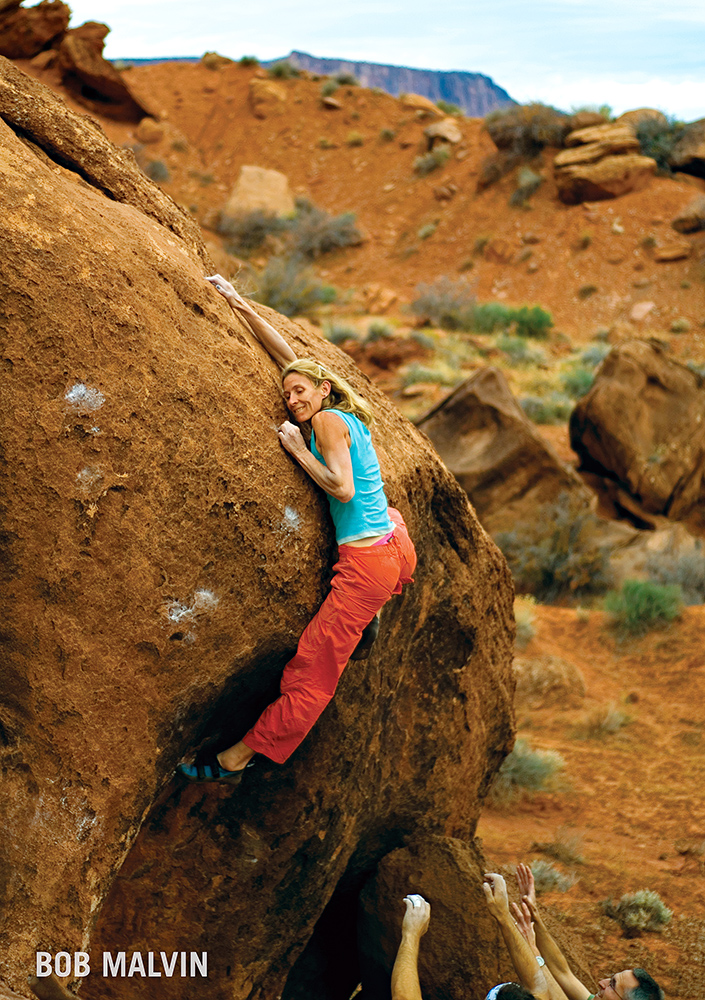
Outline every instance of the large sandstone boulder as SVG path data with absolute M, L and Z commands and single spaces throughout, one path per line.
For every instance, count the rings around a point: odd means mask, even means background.
M 568 134 L 565 140 L 565 146 L 569 148 L 598 143 L 611 153 L 616 153 L 632 151 L 638 149 L 639 145 L 634 129 L 629 124 L 613 123 L 603 123 L 603 124 L 580 128 L 575 130 Z
M 581 458 L 583 467 L 614 479 L 649 512 L 666 514 L 674 519 L 684 516 L 705 499 L 705 379 L 670 358 L 658 342 L 630 341 L 614 348 L 603 362 L 587 395 L 577 403 L 570 420 L 571 445 Z
M 647 185 L 656 170 L 656 161 L 651 158 L 635 154 L 609 155 L 596 162 L 570 164 L 556 169 L 555 174 L 559 197 L 565 204 L 577 204 L 583 201 L 594 201 L 617 197 L 632 191 L 641 189 Z
M 254 116 L 263 120 L 273 114 L 283 113 L 287 99 L 287 90 L 284 85 L 273 80 L 254 77 L 249 82 L 248 100 L 250 108 Z
M 699 195 L 686 206 L 680 210 L 671 223 L 672 228 L 682 233 L 686 233 L 697 232 L 705 229 L 705 195 Z
M 460 128 L 455 118 L 448 117 L 433 123 L 424 129 L 424 134 L 426 138 L 428 149 L 432 149 L 435 145 L 441 143 L 456 144 L 462 141 L 463 136 Z
M 399 100 L 404 108 L 439 118 L 443 118 L 446 114 L 437 107 L 430 99 L 424 96 L 412 93 L 401 94 Z
M 470 498 L 483 525 L 492 533 L 513 528 L 517 521 L 531 520 L 542 504 L 554 501 L 564 492 L 581 506 L 589 506 L 591 495 L 576 472 L 562 461 L 549 444 L 545 442 L 514 398 L 501 371 L 490 367 L 480 370 L 460 385 L 445 401 L 418 422 L 418 427 L 428 436 L 441 457 Z
M 295 201 L 286 175 L 280 171 L 253 166 L 246 165 L 241 167 L 238 179 L 223 209 L 223 215 L 231 217 L 258 210 L 275 216 L 286 217 L 292 215 L 295 210 Z
M 32 58 L 65 32 L 68 27 L 71 12 L 69 6 L 59 0 L 43 0 L 31 8 L 20 7 L 20 0 L 11 0 L 0 7 L 0 55 L 13 59 L 25 59 Z
M 705 177 L 705 117 L 686 126 L 682 137 L 674 147 L 669 158 L 669 164 L 672 169 L 700 177 Z
M 62 83 L 75 98 L 91 110 L 115 119 L 138 122 L 153 111 L 143 102 L 135 97 L 119 72 L 103 56 L 104 40 L 110 30 L 108 26 L 97 22 L 87 22 L 77 28 L 69 30 L 62 39 L 59 49 L 59 66 L 62 72 Z
M 1 794 L 2 985 L 25 996 L 37 951 L 89 951 L 93 970 L 80 995 L 128 1000 L 157 993 L 152 978 L 102 979 L 100 952 L 208 952 L 208 1000 L 240 1000 L 301 992 L 297 959 L 311 942 L 334 934 L 340 914 L 354 922 L 357 892 L 380 859 L 416 831 L 472 837 L 484 788 L 512 740 L 512 586 L 505 562 L 474 516 L 465 496 L 426 441 L 334 346 L 263 308 L 300 354 L 312 354 L 340 369 L 371 402 L 378 419 L 375 436 L 390 500 L 402 509 L 420 551 L 416 582 L 384 609 L 380 637 L 368 660 L 349 664 L 334 700 L 304 744 L 283 768 L 261 759 L 239 788 L 178 785 L 172 778 L 175 762 L 204 739 L 222 746 L 241 736 L 276 690 L 281 669 L 325 591 L 335 551 L 324 498 L 279 444 L 274 428 L 285 417 L 275 365 L 202 277 L 211 267 L 194 224 L 87 121 L 3 61 L 0 65 L 0 169 L 4 210 L 0 241 L 0 298 L 3 308 L 0 396 L 3 689 Z M 200 992 L 199 982 L 175 976 L 158 980 L 158 997 L 184 1000 Z M 342 974 L 317 997 L 340 997 Z M 356 946 L 352 936 L 339 946 L 349 960 Z
M 650 108 L 640 108 L 625 112 L 615 120 L 617 124 L 626 124 L 636 129 L 641 124 L 645 122 L 657 122 L 659 125 L 668 126 L 668 119 L 664 113 L 656 109 Z

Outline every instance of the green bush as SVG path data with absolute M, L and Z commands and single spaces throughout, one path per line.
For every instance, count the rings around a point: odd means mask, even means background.
M 332 96 L 339 88 L 339 83 L 334 79 L 327 79 L 322 85 L 320 91 L 322 97 Z
M 556 777 L 566 764 L 563 759 L 557 752 L 532 750 L 526 740 L 518 739 L 512 751 L 503 761 L 493 781 L 488 796 L 488 801 L 495 805 L 506 805 L 529 793 L 547 789 L 554 783 Z
M 305 199 L 299 198 L 296 202 L 297 211 L 295 217 L 289 223 L 294 252 L 311 260 L 331 251 L 360 244 L 362 237 L 355 225 L 355 214 L 350 212 L 333 217 Z
M 635 635 L 643 634 L 651 629 L 662 627 L 672 621 L 680 615 L 683 606 L 681 587 L 675 584 L 661 585 L 649 581 L 625 580 L 620 591 L 610 591 L 605 598 L 605 608 L 611 617 L 616 630 Z
M 248 256 L 251 252 L 260 248 L 268 236 L 285 232 L 288 227 L 288 221 L 268 213 L 261 209 L 257 209 L 249 212 L 244 212 L 234 216 L 221 215 L 217 227 L 217 232 L 225 238 L 225 247 L 228 252 L 240 256 Z
M 530 307 L 525 306 L 513 311 L 512 318 L 515 324 L 515 329 L 518 336 L 529 337 L 537 339 L 547 339 L 550 328 L 554 325 L 550 313 L 537 306 Z
M 580 853 L 582 838 L 578 835 L 570 835 L 567 827 L 562 827 L 557 831 L 555 840 L 548 842 L 532 843 L 531 850 L 536 850 L 566 865 L 586 863 Z
M 364 136 L 360 133 L 356 131 L 350 131 L 346 139 L 346 144 L 350 147 L 361 147 L 364 143 Z
M 160 160 L 149 161 L 145 169 L 146 174 L 154 183 L 167 183 L 170 179 L 170 173 L 165 163 Z
M 353 74 L 344 72 L 340 72 L 335 75 L 334 79 L 339 85 L 352 86 L 358 86 L 359 82 Z
M 604 343 L 595 343 L 582 353 L 580 359 L 583 364 L 589 367 L 596 368 L 609 353 L 611 349 L 609 345 Z
M 478 304 L 474 306 L 472 317 L 472 329 L 479 333 L 491 334 L 498 330 L 507 330 L 512 323 L 512 310 L 501 303 L 495 302 L 494 303 Z
M 624 894 L 616 904 L 611 898 L 603 902 L 602 907 L 605 914 L 616 921 L 622 929 L 625 937 L 636 937 L 645 931 L 660 932 L 671 920 L 672 912 L 664 903 L 657 892 L 649 890 L 641 890 L 630 894 Z
M 413 166 L 414 172 L 423 177 L 442 166 L 447 162 L 450 156 L 450 151 L 447 145 L 442 144 L 436 146 L 428 153 L 415 158 Z
M 613 703 L 606 706 L 599 706 L 588 714 L 584 719 L 576 724 L 573 735 L 579 739 L 601 739 L 615 734 L 621 729 L 632 721 L 632 717 Z
M 648 119 L 639 123 L 636 130 L 636 135 L 640 145 L 641 153 L 656 160 L 658 171 L 667 175 L 671 173 L 670 159 L 674 148 L 683 136 L 686 130 L 685 125 L 670 118 L 666 122 L 656 119 Z
M 531 521 L 519 522 L 512 531 L 498 533 L 495 540 L 507 559 L 519 590 L 533 594 L 539 600 L 550 601 L 562 595 L 578 597 L 582 594 L 603 591 L 609 584 L 609 562 L 607 548 L 597 545 L 591 536 L 599 519 L 566 493 L 562 493 L 556 502 L 543 504 Z
M 594 373 L 587 368 L 581 366 L 577 366 L 562 374 L 561 379 L 561 383 L 564 390 L 572 399 L 577 400 L 583 397 L 590 389 L 594 380 Z
M 411 310 L 415 315 L 427 319 L 433 324 L 449 330 L 470 329 L 471 319 L 475 305 L 475 297 L 469 284 L 464 279 L 454 280 L 442 275 L 436 282 L 417 285 L 417 298 L 411 303 Z
M 249 68 L 259 66 L 259 61 L 257 57 L 249 55 L 245 55 L 240 58 L 239 63 L 238 63 L 240 67 L 245 68 Z
M 525 166 L 519 170 L 517 181 L 517 186 L 510 199 L 509 204 L 514 207 L 519 207 L 524 208 L 528 207 L 529 200 L 536 192 L 543 182 L 543 178 L 540 174 Z
M 565 423 L 569 418 L 573 408 L 573 404 L 571 400 L 559 393 L 554 392 L 547 398 L 532 396 L 527 396 L 520 399 L 520 404 L 527 417 L 536 424 L 549 425 Z
M 306 262 L 301 257 L 281 255 L 271 258 L 266 267 L 259 276 L 257 292 L 251 297 L 287 316 L 312 314 L 322 303 L 331 300 L 331 287 L 322 285 L 306 266 Z
M 452 374 L 440 368 L 433 368 L 425 367 L 415 362 L 407 368 L 402 377 L 402 385 L 406 387 L 422 383 L 426 383 L 453 387 L 461 380 L 462 376 L 456 373 Z
M 327 340 L 334 344 L 339 346 L 347 340 L 358 340 L 358 332 L 352 327 L 338 323 L 333 323 L 324 327 L 324 335 Z
M 565 892 L 576 883 L 577 877 L 572 874 L 566 875 L 559 871 L 551 862 L 543 860 L 533 860 L 530 866 L 534 879 L 536 894 L 553 891 Z
M 436 106 L 447 115 L 458 116 L 463 115 L 463 110 L 457 105 L 446 101 L 442 99 L 436 101 Z
M 391 325 L 381 320 L 373 320 L 368 327 L 368 332 L 364 342 L 371 343 L 381 340 L 391 339 L 394 335 L 394 330 Z
M 438 225 L 438 221 L 433 222 L 421 226 L 417 233 L 417 237 L 421 240 L 429 239 L 435 232 Z
M 705 558 L 700 541 L 698 539 L 696 550 L 680 555 L 669 553 L 655 553 L 648 558 L 645 568 L 652 582 L 661 585 L 680 585 L 684 605 L 697 605 L 705 603 Z
M 496 347 L 506 355 L 511 365 L 520 367 L 539 364 L 545 362 L 545 356 L 543 352 L 539 350 L 533 350 L 529 347 L 525 338 L 514 336 L 507 334 L 501 334 L 495 342 Z
M 319 138 L 318 143 L 319 148 L 324 149 L 331 149 L 336 148 L 336 144 L 327 137 L 323 136 Z
M 384 142 L 391 142 L 395 137 L 395 133 L 392 129 L 388 128 L 381 128 L 379 136 L 380 140 Z
M 300 70 L 287 60 L 283 60 L 276 63 L 268 68 L 268 72 L 269 76 L 278 79 L 288 79 L 300 77 Z
M 598 291 L 598 287 L 593 284 L 585 284 L 578 289 L 577 294 L 578 298 L 584 301 L 588 299 Z

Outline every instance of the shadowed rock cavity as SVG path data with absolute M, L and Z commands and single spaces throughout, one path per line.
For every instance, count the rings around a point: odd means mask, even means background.
M 349 664 L 334 700 L 300 750 L 282 768 L 262 759 L 239 788 L 178 785 L 171 777 L 177 761 L 205 738 L 220 744 L 239 739 L 276 689 L 279 672 L 324 594 L 335 551 L 324 497 L 279 445 L 275 427 L 285 416 L 275 366 L 203 278 L 208 264 L 199 236 L 183 213 L 145 179 L 95 128 L 3 62 L 0 84 L 0 155 L 5 215 L 0 235 L 2 538 L 7 556 L 2 577 L 4 670 L 10 679 L 0 710 L 3 733 L 0 808 L 6 821 L 0 861 L 3 876 L 2 983 L 22 993 L 37 951 L 89 951 L 94 972 L 82 985 L 82 997 L 154 996 L 153 979 L 102 979 L 101 951 L 208 951 L 208 1000 L 278 996 L 336 892 L 356 891 L 384 855 L 418 833 L 472 838 L 484 790 L 512 740 L 512 585 L 504 560 L 479 525 L 465 495 L 426 441 L 334 346 L 266 309 L 297 352 L 332 364 L 371 401 L 378 420 L 374 434 L 390 499 L 404 514 L 420 552 L 415 584 L 385 607 L 379 638 L 369 660 Z M 194 980 L 161 977 L 159 997 L 192 997 Z

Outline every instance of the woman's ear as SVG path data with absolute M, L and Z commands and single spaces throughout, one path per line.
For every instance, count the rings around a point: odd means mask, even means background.
M 319 389 L 321 390 L 323 398 L 325 398 L 329 396 L 332 390 L 332 386 L 330 381 L 325 380 L 320 384 Z

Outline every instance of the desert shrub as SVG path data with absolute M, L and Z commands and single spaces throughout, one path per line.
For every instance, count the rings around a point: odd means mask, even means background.
M 421 176 L 426 176 L 446 163 L 450 156 L 450 151 L 447 145 L 441 144 L 436 146 L 426 154 L 416 157 L 413 166 L 414 172 Z
M 561 375 L 561 384 L 566 394 L 575 400 L 582 398 L 591 388 L 594 378 L 594 373 L 588 368 L 581 366 L 576 366 Z
M 366 342 L 371 343 L 381 340 L 389 339 L 394 336 L 394 330 L 392 326 L 382 320 L 373 320 L 368 327 Z
M 684 124 L 669 118 L 666 122 L 656 119 L 648 119 L 639 123 L 636 130 L 636 135 L 640 145 L 641 153 L 656 160 L 659 173 L 671 174 L 670 158 L 674 148 L 687 130 Z
M 514 602 L 514 613 L 516 625 L 516 638 L 515 643 L 518 649 L 523 650 L 535 635 L 534 618 L 534 609 L 535 601 L 529 596 L 517 597 Z
M 576 883 L 577 877 L 572 874 L 566 875 L 559 871 L 551 862 L 543 860 L 533 860 L 530 866 L 534 879 L 535 887 L 537 894 L 553 891 L 565 892 Z
M 507 330 L 512 321 L 512 311 L 500 302 L 475 305 L 472 315 L 472 329 L 477 332 L 490 334 L 498 330 Z
M 335 345 L 339 345 L 350 339 L 357 340 L 359 335 L 354 328 L 344 324 L 337 323 L 333 323 L 324 327 L 324 334 L 325 338 Z
M 529 347 L 525 338 L 502 333 L 495 342 L 496 347 L 506 355 L 510 365 L 519 367 L 538 364 L 545 362 L 545 354 L 539 350 L 533 350 Z
M 606 706 L 599 706 L 586 715 L 584 719 L 578 722 L 574 728 L 573 735 L 579 739 L 601 739 L 615 734 L 621 729 L 632 721 L 632 717 L 613 703 Z
M 436 106 L 447 115 L 458 116 L 463 115 L 463 110 L 457 105 L 446 101 L 442 99 L 436 101 Z
M 245 68 L 249 68 L 259 66 L 259 61 L 257 57 L 250 55 L 243 55 L 240 59 L 238 63 L 240 67 Z
M 288 221 L 260 209 L 256 209 L 233 216 L 221 215 L 216 229 L 225 239 L 225 247 L 228 252 L 240 256 L 248 256 L 251 252 L 260 248 L 268 236 L 283 233 L 288 227 Z
M 533 843 L 529 849 L 538 851 L 555 860 L 567 865 L 572 864 L 584 864 L 584 858 L 580 855 L 580 850 L 582 841 L 580 835 L 570 835 L 566 827 L 562 827 L 557 831 L 555 840 L 550 842 Z
M 283 60 L 276 63 L 268 68 L 268 73 L 270 77 L 277 79 L 288 79 L 300 77 L 300 70 L 287 60 Z
M 379 137 L 381 141 L 386 142 L 391 142 L 395 137 L 395 133 L 392 129 L 384 127 L 380 130 Z
M 295 253 L 313 260 L 324 254 L 340 248 L 357 245 L 361 242 L 362 237 L 355 225 L 355 214 L 350 212 L 333 217 L 305 199 L 299 198 L 296 202 L 297 211 L 294 219 L 290 221 L 289 227 Z
M 569 418 L 573 408 L 573 403 L 569 398 L 557 392 L 553 392 L 548 397 L 526 396 L 521 398 L 519 402 L 526 416 L 536 424 L 547 425 L 565 423 Z
M 670 323 L 669 331 L 678 334 L 689 332 L 691 328 L 690 321 L 685 317 L 678 317 Z
M 339 84 L 337 80 L 333 79 L 327 79 L 322 85 L 320 91 L 322 97 L 332 96 L 339 88 Z
M 170 179 L 170 173 L 165 163 L 160 160 L 153 160 L 148 163 L 145 169 L 145 173 L 150 179 L 156 183 L 167 183 Z
M 360 133 L 356 131 L 350 131 L 346 139 L 346 144 L 350 147 L 361 147 L 364 143 L 364 136 Z
M 436 221 L 425 224 L 417 231 L 417 237 L 422 240 L 427 239 L 434 234 L 439 223 Z
M 564 759 L 557 752 L 532 750 L 526 740 L 518 739 L 513 749 L 502 762 L 489 791 L 488 800 L 491 804 L 505 805 L 529 793 L 547 789 L 554 783 L 556 777 L 565 765 Z
M 549 330 L 553 325 L 551 314 L 538 306 L 528 307 L 523 305 L 520 309 L 512 311 L 512 319 L 515 324 L 515 331 L 518 336 L 529 337 L 536 339 L 547 339 Z
M 694 551 L 680 555 L 669 553 L 654 553 L 648 559 L 645 567 L 651 581 L 661 585 L 680 585 L 684 605 L 696 605 L 705 603 L 705 560 L 700 541 Z
M 609 562 L 607 549 L 597 544 L 591 536 L 598 521 L 594 514 L 566 493 L 562 493 L 557 501 L 543 504 L 531 521 L 519 522 L 511 532 L 498 533 L 495 540 L 505 556 L 513 573 L 518 589 L 532 594 L 539 600 L 551 601 L 560 595 L 579 595 L 604 590 L 609 584 Z
M 331 290 L 329 286 L 323 286 L 306 266 L 306 262 L 298 256 L 273 256 L 259 276 L 257 290 L 253 298 L 287 316 L 311 314 L 318 306 L 327 301 L 331 301 Z
M 577 289 L 577 294 L 578 298 L 584 301 L 591 297 L 598 291 L 598 287 L 593 284 L 586 284 Z
M 616 904 L 611 898 L 603 902 L 602 907 L 605 914 L 616 921 L 622 929 L 625 937 L 633 937 L 638 936 L 645 931 L 660 932 L 671 920 L 672 912 L 664 903 L 657 892 L 649 890 L 640 890 L 634 893 L 624 894 Z
M 507 150 L 520 158 L 534 156 L 546 146 L 561 147 L 566 136 L 571 130 L 570 117 L 557 109 L 540 103 L 534 103 L 527 105 L 517 105 L 492 112 L 484 119 L 484 125 L 498 149 Z
M 663 627 L 680 615 L 682 608 L 682 595 L 680 586 L 675 584 L 661 585 L 649 581 L 625 580 L 620 591 L 610 591 L 605 598 L 605 609 L 611 617 L 613 626 L 620 632 L 636 635 L 642 634 L 653 628 Z
M 574 106 L 571 107 L 571 116 L 583 112 L 593 112 L 601 115 L 607 123 L 613 119 L 613 108 L 606 104 L 601 105 L 587 104 L 586 105 Z
M 453 374 L 441 367 L 429 368 L 414 362 L 407 369 L 402 377 L 402 383 L 404 387 L 424 383 L 454 387 L 462 377 L 457 372 Z
M 610 345 L 603 343 L 595 343 L 582 353 L 580 357 L 581 363 L 589 367 L 595 368 L 600 364 L 611 350 Z
M 528 207 L 529 200 L 536 192 L 543 182 L 543 178 L 540 174 L 525 166 L 520 169 L 517 178 L 517 186 L 510 199 L 509 204 L 514 207 Z
M 331 149 L 336 148 L 336 144 L 327 137 L 323 136 L 319 138 L 318 143 L 319 148 L 324 149 Z
M 353 74 L 344 72 L 335 73 L 334 79 L 339 85 L 352 86 L 358 86 L 359 82 Z
M 454 280 L 442 275 L 436 282 L 417 285 L 417 298 L 411 303 L 411 309 L 414 314 L 427 319 L 432 323 L 445 329 L 452 330 L 467 329 L 471 328 L 475 299 L 474 294 L 469 284 L 462 279 Z

